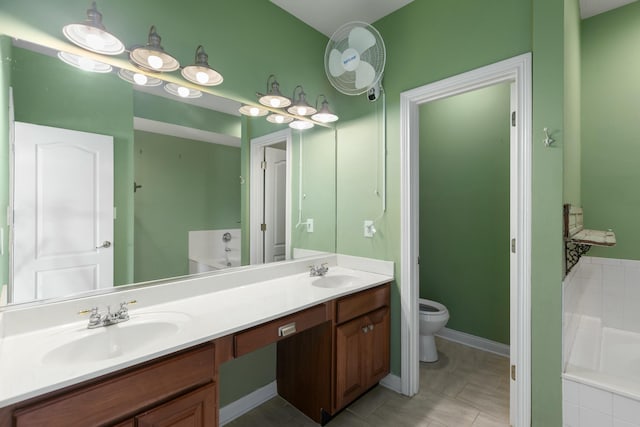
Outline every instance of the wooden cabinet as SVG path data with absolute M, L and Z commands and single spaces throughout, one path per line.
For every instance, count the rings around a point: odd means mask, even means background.
M 389 307 L 385 306 L 338 325 L 335 334 L 335 411 L 339 410 L 354 400 L 387 375 L 389 371 Z
M 97 379 L 61 392 L 57 392 L 16 405 L 13 409 L 13 422 L 6 425 L 25 426 L 103 426 L 110 425 L 119 427 L 189 425 L 210 427 L 217 424 L 217 408 L 215 350 L 213 344 L 208 344 Z M 177 420 L 173 424 L 166 420 Z M 0 420 L 1 425 L 7 421 Z
M 327 423 L 331 417 L 365 392 L 389 373 L 390 286 L 387 284 L 341 298 L 327 303 L 328 321 L 303 333 L 282 341 L 278 342 L 277 369 L 278 394 L 319 424 Z

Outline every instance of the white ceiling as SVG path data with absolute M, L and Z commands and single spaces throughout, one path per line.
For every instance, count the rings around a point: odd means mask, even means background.
M 414 0 L 270 0 L 270 1 L 322 33 L 329 37 L 343 24 L 353 21 L 362 21 L 370 24 L 412 2 Z
M 406 5 L 414 0 L 270 0 L 270 1 L 315 29 L 329 37 L 343 24 L 352 21 L 363 21 L 367 23 L 372 23 Z M 581 17 L 584 19 L 633 2 L 637 0 L 580 0 Z
M 584 19 L 619 7 L 628 4 L 632 3 L 637 0 L 580 0 L 581 19 Z

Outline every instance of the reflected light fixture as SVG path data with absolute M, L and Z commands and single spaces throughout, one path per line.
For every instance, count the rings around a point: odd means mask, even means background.
M 260 95 L 259 102 L 263 105 L 275 108 L 285 108 L 291 105 L 291 100 L 280 93 L 279 89 L 279 85 L 274 75 L 272 73 L 267 80 L 267 93 L 264 95 Z
M 281 124 L 288 123 L 293 121 L 292 117 L 281 114 L 276 113 L 272 113 L 266 118 L 269 122 L 277 124 Z
M 323 123 L 327 123 L 334 122 L 338 120 L 338 116 L 332 112 L 329 108 L 328 102 L 325 95 L 320 94 L 316 101 L 316 108 L 317 106 L 317 101 L 322 97 L 323 99 L 320 110 L 310 117 L 314 120 Z
M 181 72 L 182 76 L 189 81 L 193 83 L 208 86 L 213 86 L 221 84 L 223 81 L 222 75 L 208 65 L 208 56 L 204 50 L 203 46 L 199 45 L 196 50 L 195 57 L 195 64 L 184 67 Z
M 309 129 L 315 126 L 312 122 L 311 122 L 303 120 L 296 120 L 289 123 L 289 127 L 294 128 L 292 129 L 302 130 Z
M 252 105 L 245 105 L 247 104 L 243 105 L 239 108 L 239 112 L 244 115 L 255 117 L 264 116 L 268 114 L 269 112 L 268 110 L 258 106 Z
M 97 9 L 95 0 L 93 1 L 91 8 L 87 10 L 87 20 L 81 23 L 77 23 L 65 25 L 62 30 L 65 37 L 73 43 L 83 48 L 96 53 L 107 55 L 117 55 L 123 52 L 125 48 L 123 43 L 115 36 L 107 31 L 105 27 L 102 23 L 102 15 Z
M 141 67 L 155 71 L 164 72 L 169 72 L 177 70 L 180 66 L 178 61 L 172 56 L 165 52 L 161 44 L 161 38 L 156 31 L 155 25 L 150 27 L 148 38 L 148 43 L 143 46 L 137 46 L 131 49 L 130 58 L 133 62 Z
M 57 55 L 59 59 L 71 66 L 81 69 L 85 71 L 99 73 L 108 73 L 112 71 L 112 66 L 108 64 L 88 58 L 66 52 L 59 51 Z
M 292 114 L 302 116 L 308 116 L 316 113 L 317 112 L 316 108 L 312 107 L 306 100 L 306 95 L 301 85 L 297 85 L 294 89 L 292 98 L 295 100 L 296 89 L 300 89 L 298 96 L 298 98 L 293 105 L 292 105 L 286 110 Z
M 173 95 L 183 98 L 198 98 L 202 96 L 202 92 L 197 90 L 188 88 L 174 83 L 167 83 L 164 87 L 165 91 Z
M 157 78 L 145 75 L 145 74 L 125 69 L 120 69 L 118 72 L 118 76 L 127 82 L 141 86 L 145 86 L 150 87 L 158 86 L 162 84 L 162 80 Z

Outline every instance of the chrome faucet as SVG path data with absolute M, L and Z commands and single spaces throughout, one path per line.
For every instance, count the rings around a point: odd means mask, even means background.
M 107 314 L 100 314 L 97 306 L 90 309 L 81 311 L 77 314 L 86 314 L 90 313 L 89 321 L 87 327 L 89 329 L 108 326 L 129 320 L 129 316 L 127 306 L 129 304 L 133 304 L 137 302 L 136 300 L 120 303 L 120 309 L 116 312 L 112 313 L 109 304 L 107 307 Z
M 323 263 L 320 265 L 313 265 L 309 267 L 310 269 L 310 276 L 312 277 L 319 276 L 323 276 L 328 272 L 329 268 L 327 263 Z

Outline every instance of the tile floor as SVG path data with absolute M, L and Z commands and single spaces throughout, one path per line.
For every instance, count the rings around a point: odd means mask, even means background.
M 480 427 L 496 427 L 509 426 L 509 359 L 442 339 L 437 338 L 437 344 L 440 355 L 439 361 L 435 363 L 421 363 L 420 374 L 420 392 L 411 399 L 379 386 L 373 389 L 336 416 L 327 426 L 332 427 L 367 427 L 374 426 L 413 427 L 461 427 L 465 426 Z M 317 425 L 281 398 L 276 397 L 228 424 L 229 427 L 279 427 L 283 426 L 308 427 Z

